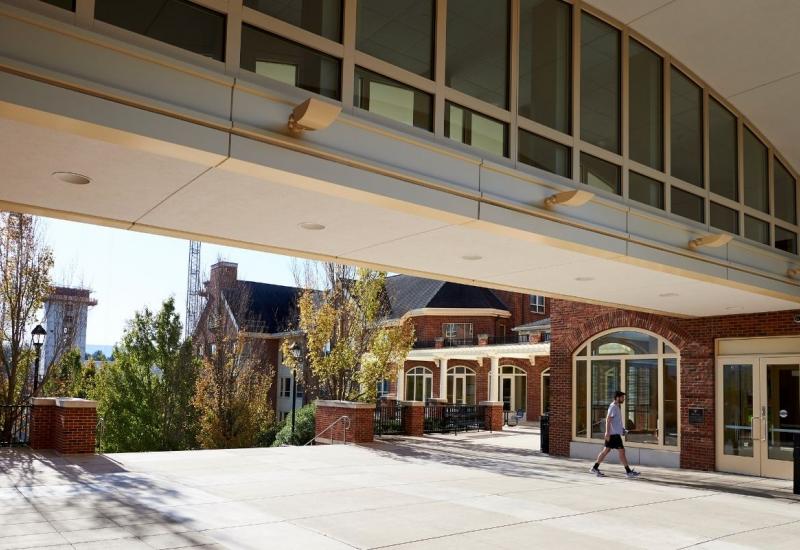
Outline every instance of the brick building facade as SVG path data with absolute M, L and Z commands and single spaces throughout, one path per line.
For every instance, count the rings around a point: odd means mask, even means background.
M 725 368 L 725 357 L 733 352 L 731 364 L 757 365 L 758 356 L 780 356 L 800 352 L 800 331 L 796 311 L 698 318 L 676 318 L 576 302 L 553 300 L 551 313 L 552 333 L 550 364 L 552 404 L 551 408 L 550 447 L 551 453 L 564 456 L 576 455 L 574 424 L 575 420 L 574 354 L 593 336 L 615 329 L 636 329 L 657 335 L 674 345 L 679 356 L 679 425 L 680 441 L 678 449 L 680 467 L 705 470 L 726 469 L 718 464 L 722 450 L 718 448 L 720 437 L 730 438 L 729 433 L 721 437 L 719 430 L 730 429 L 720 426 L 723 403 L 718 402 L 718 368 Z M 774 435 L 773 424 L 779 421 L 773 416 L 768 424 L 764 417 L 764 429 Z M 793 419 L 799 416 L 790 407 L 780 413 Z M 744 454 L 755 454 L 748 448 L 759 443 L 744 441 Z M 744 407 L 755 399 L 751 396 L 743 399 Z M 796 409 L 800 392 L 794 397 Z M 746 432 L 746 426 L 736 428 L 741 432 Z M 727 385 L 725 392 L 733 391 Z M 792 401 L 791 388 L 788 399 Z M 752 432 L 753 440 L 758 432 Z

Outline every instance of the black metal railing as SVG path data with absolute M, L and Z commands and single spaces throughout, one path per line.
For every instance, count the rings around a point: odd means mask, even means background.
M 0 405 L 0 447 L 28 445 L 30 441 L 31 423 L 32 407 L 29 405 Z
M 404 432 L 403 417 L 403 406 L 397 403 L 389 403 L 379 402 L 376 406 L 374 416 L 374 432 L 375 436 L 402 434 Z
M 474 430 L 483 430 L 485 425 L 485 406 L 479 405 L 453 405 L 427 404 L 424 408 L 424 433 L 444 433 Z
M 457 347 L 478 346 L 478 337 L 470 337 L 468 338 L 446 338 L 442 340 L 443 347 Z M 436 340 L 416 340 L 413 346 L 414 349 L 436 348 Z
M 490 336 L 488 340 L 488 345 L 497 345 L 518 344 L 520 343 L 520 339 L 518 335 L 507 335 L 505 336 Z

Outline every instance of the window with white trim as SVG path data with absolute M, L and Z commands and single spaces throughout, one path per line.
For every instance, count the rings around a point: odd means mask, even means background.
M 378 399 L 390 393 L 390 384 L 388 379 L 384 379 L 376 382 L 376 392 Z
M 279 390 L 279 397 L 286 398 L 291 397 L 291 378 L 287 377 L 283 377 L 280 379 Z
M 406 400 L 411 401 L 424 401 L 432 397 L 432 371 L 424 367 L 416 367 L 409 370 L 406 374 Z
M 473 323 L 443 323 L 442 328 L 442 333 L 445 340 L 451 343 L 462 344 L 470 344 L 473 338 Z
M 644 446 L 677 447 L 679 435 L 678 371 L 680 358 L 673 345 L 655 334 L 635 329 L 616 329 L 596 335 L 573 356 L 573 382 L 574 392 L 573 409 L 574 425 L 573 436 L 578 439 L 603 440 L 607 410 L 617 390 L 626 392 L 623 416 L 627 442 Z
M 531 312 L 538 313 L 545 313 L 545 297 L 536 295 L 530 295 L 530 306 Z

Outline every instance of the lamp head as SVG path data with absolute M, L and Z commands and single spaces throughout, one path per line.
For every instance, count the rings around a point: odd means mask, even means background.
M 302 351 L 301 346 L 295 341 L 290 347 L 289 349 L 295 361 L 299 361 L 301 357 Z
M 37 324 L 32 331 L 31 336 L 32 334 L 32 339 L 34 346 L 40 347 L 44 342 L 47 333 L 45 329 L 40 325 L 42 324 Z

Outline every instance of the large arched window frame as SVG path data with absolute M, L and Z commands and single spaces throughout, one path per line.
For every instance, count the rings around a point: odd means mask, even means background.
M 406 400 L 411 401 L 420 401 L 424 402 L 432 397 L 433 375 L 432 370 L 419 366 L 411 369 L 406 373 Z
M 572 434 L 574 440 L 592 442 L 603 441 L 607 408 L 613 398 L 613 393 L 619 389 L 627 393 L 623 414 L 627 431 L 626 444 L 634 447 L 676 449 L 680 447 L 680 356 L 675 345 L 657 334 L 637 328 L 615 328 L 597 334 L 582 344 L 573 355 L 572 413 Z
M 447 403 L 472 405 L 476 404 L 476 373 L 472 368 L 464 366 L 454 366 L 447 369 Z

